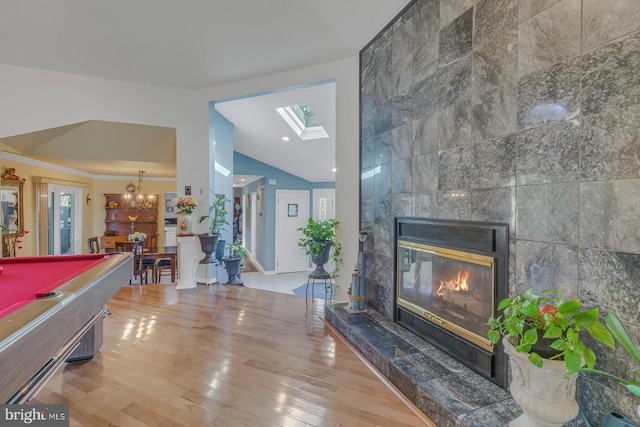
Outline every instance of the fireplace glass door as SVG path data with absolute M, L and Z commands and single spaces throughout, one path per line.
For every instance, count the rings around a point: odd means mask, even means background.
M 486 337 L 486 322 L 494 312 L 495 258 L 404 241 L 398 241 L 398 275 L 397 304 L 457 334 L 481 347 L 491 350 L 492 346 Z

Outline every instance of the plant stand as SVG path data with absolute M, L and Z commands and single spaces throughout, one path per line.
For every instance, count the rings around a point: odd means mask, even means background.
M 198 263 L 195 274 L 195 282 L 209 285 L 215 283 L 219 282 L 217 275 L 217 271 L 219 267 L 219 264 L 216 259 L 215 263 L 210 263 L 204 264 Z
M 325 270 L 324 266 L 328 261 L 329 256 L 332 244 L 332 242 L 326 242 L 322 251 L 317 256 L 311 255 L 312 262 L 316 266 L 315 270 L 309 273 L 305 293 L 306 298 L 308 298 L 309 288 L 311 284 L 312 301 L 312 305 L 315 297 L 315 285 L 317 281 L 323 283 L 325 291 L 325 301 L 333 301 L 335 294 L 335 288 L 330 273 Z
M 312 305 L 315 297 L 315 286 L 317 281 L 320 286 L 321 283 L 324 287 L 325 293 L 325 301 L 333 301 L 335 294 L 335 287 L 333 281 L 328 273 L 323 277 L 317 277 L 317 273 L 310 273 L 308 277 L 308 281 L 306 285 L 305 293 L 305 297 L 307 300 L 307 306 L 308 304 L 308 298 L 309 288 L 311 285 L 311 297 Z
M 197 285 L 194 279 L 194 274 L 198 252 L 194 235 L 183 236 L 179 235 L 177 236 L 178 254 L 178 277 L 176 283 L 176 290 L 197 288 Z
M 504 337 L 503 342 L 505 352 L 508 356 L 512 375 L 512 380 L 509 387 L 514 400 L 523 410 L 523 414 L 510 422 L 509 427 L 560 427 L 577 416 L 579 412 L 579 407 L 575 398 L 577 375 L 565 376 L 566 368 L 564 361 L 544 359 L 544 367 L 540 368 L 530 363 L 526 354 L 516 352 L 514 346 Z

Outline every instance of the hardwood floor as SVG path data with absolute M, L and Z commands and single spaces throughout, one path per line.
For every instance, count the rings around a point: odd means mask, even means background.
M 419 426 L 430 425 L 425 417 L 415 413 L 363 363 L 343 339 L 322 321 L 323 301 L 317 301 L 306 309 L 305 298 L 248 288 L 216 285 L 200 286 L 195 290 L 177 291 L 170 285 L 124 286 L 108 304 L 113 314 L 104 320 L 104 345 L 92 361 L 64 365 L 32 403 L 70 404 L 71 426 L 375 426 Z

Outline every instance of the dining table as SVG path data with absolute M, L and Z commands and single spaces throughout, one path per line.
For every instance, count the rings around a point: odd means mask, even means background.
M 143 247 L 141 258 L 143 259 L 150 259 L 154 260 L 166 258 L 170 260 L 171 283 L 175 282 L 176 278 L 177 262 L 177 246 L 154 246 L 152 247 Z M 118 245 L 123 248 L 122 252 L 130 252 L 135 244 L 135 242 L 118 242 Z M 116 252 L 116 249 L 107 249 L 106 252 Z M 155 282 L 156 278 L 154 273 L 153 281 Z
M 176 278 L 176 268 L 177 246 L 160 246 L 156 247 L 143 248 L 142 259 L 153 259 L 153 260 L 166 258 L 170 260 L 171 282 L 175 282 Z M 155 282 L 156 278 L 154 273 L 153 281 Z

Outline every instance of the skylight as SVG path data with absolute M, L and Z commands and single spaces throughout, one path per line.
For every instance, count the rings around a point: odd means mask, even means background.
M 278 112 L 294 131 L 299 135 L 302 140 L 306 140 L 324 138 L 328 138 L 329 136 L 309 107 L 309 106 L 302 104 L 298 104 L 298 105 L 276 108 Z

